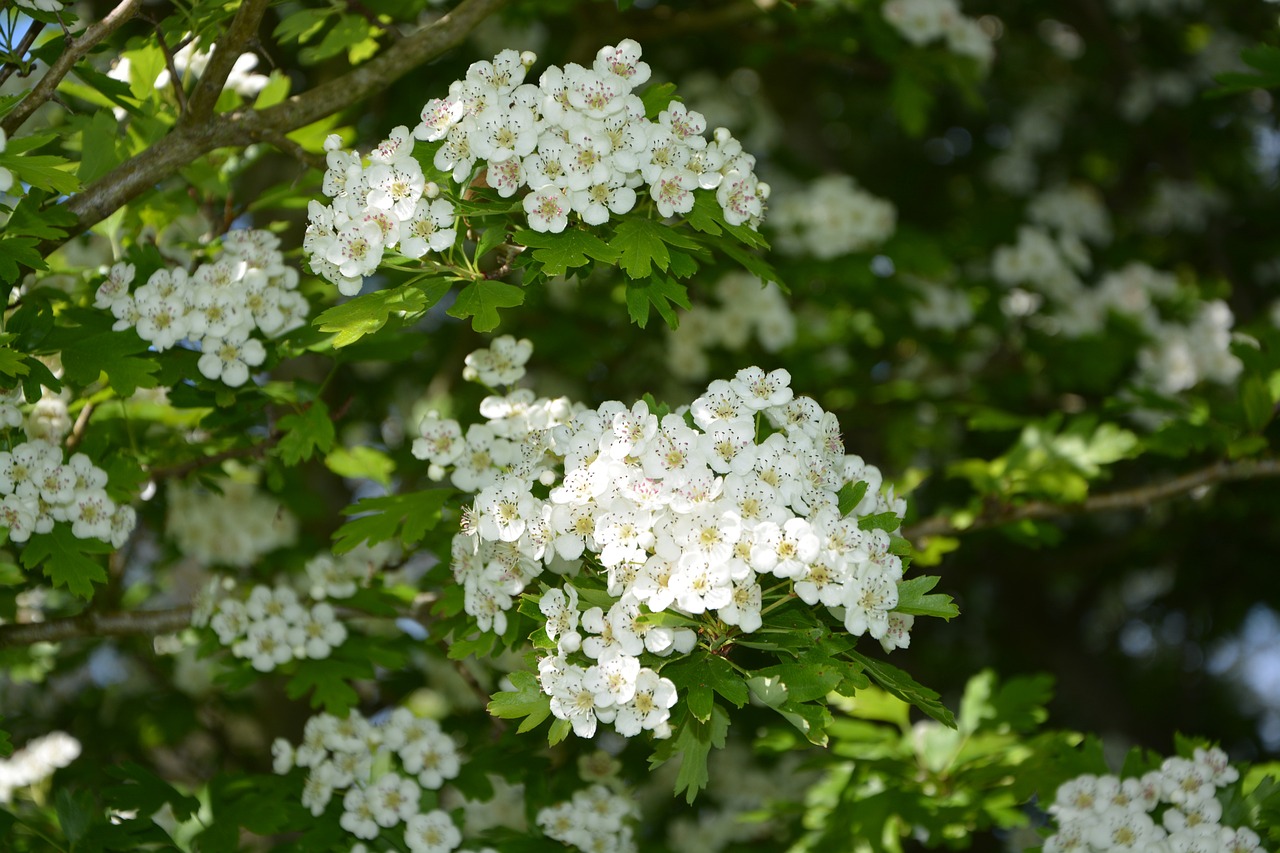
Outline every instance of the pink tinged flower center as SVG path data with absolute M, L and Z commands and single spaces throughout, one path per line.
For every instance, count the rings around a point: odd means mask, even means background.
M 347 242 L 347 256 L 353 260 L 363 260 L 370 250 L 370 243 L 364 237 L 352 237 Z
M 543 198 L 540 202 L 537 207 L 538 214 L 544 218 L 551 219 L 560 216 L 562 212 L 561 206 L 557 198 L 549 196 Z

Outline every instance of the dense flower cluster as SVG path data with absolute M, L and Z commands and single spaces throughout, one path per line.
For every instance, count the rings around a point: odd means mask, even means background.
M 76 538 L 104 540 L 119 548 L 127 541 L 136 524 L 136 514 L 131 506 L 115 504 L 105 490 L 109 476 L 83 453 L 75 453 L 66 461 L 62 448 L 42 438 L 16 444 L 11 451 L 0 451 L 0 525 L 7 529 L 9 540 L 24 543 L 33 534 L 49 533 L 57 522 L 67 522 Z
M 31 741 L 22 748 L 15 751 L 8 759 L 0 758 L 0 804 L 10 804 L 14 790 L 39 783 L 53 774 L 56 770 L 67 766 L 81 754 L 81 745 L 79 741 L 64 732 L 57 731 Z
M 386 722 L 377 726 L 353 709 L 345 719 L 324 713 L 310 718 L 305 726 L 303 743 L 295 749 L 287 740 L 277 739 L 273 745 L 274 771 L 284 775 L 296 766 L 308 769 L 301 802 L 315 816 L 321 815 L 337 793 L 341 795 L 341 827 L 358 838 L 371 841 L 384 831 L 403 826 L 403 844 L 413 853 L 449 853 L 461 845 L 461 833 L 447 812 L 439 809 L 421 811 L 424 790 L 437 791 L 459 774 L 462 758 L 452 738 L 434 721 L 401 708 L 392 712 Z
M 731 272 L 720 278 L 713 290 L 719 304 L 697 303 L 682 315 L 679 327 L 668 331 L 666 353 L 667 367 L 675 377 L 687 380 L 703 380 L 709 375 L 710 362 L 706 351 L 714 346 L 736 351 L 744 349 L 754 336 L 766 352 L 777 352 L 796 340 L 796 319 L 786 298 L 776 284 L 763 285 L 758 278 L 746 272 Z
M 332 605 L 326 602 L 310 604 L 300 599 L 296 591 L 288 586 L 255 585 L 244 600 L 237 597 L 224 597 L 218 603 L 209 623 L 223 645 L 229 646 L 236 657 L 249 660 L 257 671 L 268 672 L 295 659 L 326 659 L 333 648 L 342 644 L 348 636 Z
M 297 289 L 298 271 L 285 265 L 277 236 L 262 230 L 239 230 L 224 235 L 221 254 L 189 274 L 181 268 L 156 270 L 146 283 L 129 292 L 136 273 L 133 264 L 115 264 L 96 294 L 96 306 L 113 312 L 116 330 L 133 328 L 159 352 L 186 340 L 196 343 L 202 353 L 197 366 L 205 377 L 237 388 L 249 379 L 250 369 L 263 363 L 267 353 L 261 341 L 251 336 L 255 331 L 272 339 L 304 324 L 310 307 Z
M 973 58 L 985 69 L 994 57 L 994 46 L 991 38 L 976 19 L 967 17 L 962 13 L 956 0 L 889 0 L 882 7 L 882 16 L 907 40 L 918 47 L 945 38 L 948 49 L 956 54 Z
M 311 203 L 304 248 L 313 270 L 350 296 L 359 292 L 363 276 L 375 271 L 386 249 L 414 259 L 450 248 L 456 239 L 455 208 L 425 176 L 414 155 L 415 139 L 432 144 L 432 164 L 464 188 L 477 176 L 504 198 L 526 190 L 522 204 L 530 229 L 558 233 L 567 227 L 571 213 L 588 225 L 599 225 L 634 208 L 638 190 L 645 189 L 664 218 L 690 212 L 696 190 L 713 191 L 729 223 L 757 225 L 769 190 L 754 174 L 755 161 L 727 131 L 719 128 L 708 142 L 704 117 L 674 101 L 651 122 L 635 89 L 650 78 L 638 43 L 628 40 L 601 49 L 590 69 L 574 64 L 546 69 L 536 85 L 524 82 L 534 54 L 507 50 L 471 66 L 464 79 L 451 84 L 447 97 L 428 101 L 416 128 L 398 127 L 370 153 L 367 165 L 357 153 L 342 150 L 336 136 L 329 140 L 323 191 L 332 204 Z
M 762 627 L 763 582 L 791 588 L 808 605 L 822 604 L 856 636 L 868 634 L 888 650 L 907 645 L 913 617 L 894 612 L 902 566 L 884 529 L 861 529 L 858 518 L 885 512 L 902 515 L 904 503 L 881 491 L 881 474 L 858 457 L 845 455 L 836 418 L 810 399 L 793 395 L 788 372 L 751 367 L 729 380 L 716 380 L 684 411 L 658 416 L 643 400 L 631 406 L 612 400 L 593 410 L 520 392 L 485 399 L 480 409 L 490 422 L 471 426 L 464 437 L 456 421 L 427 417 L 413 451 L 443 472 L 450 465 L 455 486 L 478 493 L 452 545 L 453 573 L 464 590 L 464 608 L 483 630 L 505 631 L 509 609 L 546 566 L 563 575 L 586 570 L 604 586 L 611 605 L 586 607 L 574 582 L 545 589 L 538 604 L 556 653 L 539 661 L 539 680 L 557 718 L 570 721 L 578 736 L 591 737 L 602 720 L 627 737 L 649 729 L 662 737 L 676 696 L 674 685 L 640 662 L 640 655 L 685 654 L 697 640 L 690 628 L 659 626 L 645 615 L 666 611 L 692 620 L 707 613 L 747 634 Z M 844 485 L 861 482 L 868 488 L 852 515 L 840 516 L 837 493 Z M 524 351 L 514 340 L 501 338 L 488 353 Z M 518 365 L 505 376 L 515 382 L 524 370 Z
M 910 309 L 913 323 L 920 328 L 953 331 L 969 327 L 974 317 L 974 310 L 969 293 L 965 288 L 909 277 L 908 282 L 916 297 L 912 302 Z
M 219 482 L 220 494 L 177 482 L 169 484 L 167 491 L 166 531 L 184 555 L 203 564 L 218 564 L 241 568 L 248 567 L 264 554 L 293 543 L 297 532 L 297 520 L 273 498 L 258 491 L 252 483 L 235 480 Z
M 1082 775 L 1059 786 L 1051 811 L 1058 823 L 1058 831 L 1044 842 L 1044 853 L 1111 853 L 1115 851 L 1138 851 L 1157 853 L 1266 853 L 1257 834 L 1247 827 L 1222 826 L 1223 805 L 1216 793 L 1240 777 L 1220 749 L 1195 749 L 1192 759 L 1173 757 L 1166 759 L 1159 770 L 1151 771 L 1142 776 L 1122 779 L 1115 776 Z
M 1102 276 L 1092 288 L 1081 279 L 1093 262 L 1081 235 L 1103 236 L 1096 213 L 1087 218 L 1076 222 L 1079 232 L 1063 227 L 1055 235 L 1034 225 L 1020 228 L 1016 245 L 999 247 L 993 256 L 992 272 L 997 281 L 1011 288 L 1002 305 L 1010 316 L 1032 316 L 1044 330 L 1074 338 L 1099 334 L 1104 330 L 1108 316 L 1114 314 L 1130 319 L 1151 341 L 1138 352 L 1136 383 L 1164 394 L 1175 394 L 1206 380 L 1227 385 L 1236 379 L 1244 367 L 1230 349 L 1234 319 L 1231 309 L 1221 300 L 1198 302 L 1188 322 L 1179 319 L 1177 303 L 1188 296 L 1175 277 L 1136 262 Z M 1052 307 L 1040 312 L 1046 299 Z M 1059 217 L 1055 220 L 1062 227 L 1067 219 Z M 1041 220 L 1053 219 L 1041 211 Z M 1084 228 L 1090 218 L 1096 224 Z
M 588 853 L 633 853 L 637 849 L 629 822 L 636 818 L 636 809 L 633 801 L 600 784 L 574 792 L 571 799 L 540 810 L 536 819 L 546 836 Z
M 814 181 L 802 190 L 795 192 L 777 192 L 771 207 L 769 224 L 777 233 L 776 245 L 779 250 L 796 255 L 805 254 L 824 260 L 873 248 L 891 237 L 896 225 L 896 210 L 892 203 L 876 197 L 859 187 L 852 177 L 845 175 L 829 175 Z

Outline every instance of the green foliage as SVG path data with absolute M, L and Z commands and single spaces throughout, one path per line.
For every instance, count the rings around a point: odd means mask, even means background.
M 355 516 L 335 532 L 334 552 L 340 554 L 348 552 L 363 542 L 373 545 L 395 539 L 409 547 L 421 541 L 428 531 L 435 529 L 439 522 L 444 504 L 454 493 L 452 489 L 432 489 L 411 493 L 363 499 L 343 510 L 344 515 Z
M 420 317 L 450 290 L 450 282 L 446 279 L 425 276 L 396 287 L 357 296 L 347 302 L 322 311 L 313 322 L 320 331 L 335 334 L 333 346 L 341 348 L 354 343 L 366 336 L 379 331 L 394 317 L 406 324 Z
M 107 574 L 103 567 L 88 555 L 109 553 L 113 550 L 109 544 L 95 539 L 78 539 L 66 524 L 56 524 L 49 533 L 33 534 L 25 544 L 20 556 L 23 566 L 32 572 L 39 567 L 54 587 L 64 587 L 72 594 L 87 601 L 94 596 L 93 584 L 106 584 Z

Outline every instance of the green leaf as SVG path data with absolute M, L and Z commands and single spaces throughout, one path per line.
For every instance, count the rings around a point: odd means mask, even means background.
M 661 112 L 667 109 L 672 100 L 682 100 L 675 95 L 677 87 L 673 82 L 650 85 L 640 96 L 645 108 L 645 116 L 651 120 L 656 120 Z
M 860 481 L 856 483 L 846 483 L 837 493 L 839 514 L 843 517 L 849 515 L 861 502 L 865 496 L 869 485 L 867 481 Z
M 379 31 L 361 16 L 353 14 L 342 14 L 336 24 L 328 31 L 317 45 L 304 48 L 297 54 L 302 65 L 313 65 L 344 52 L 364 41 L 372 35 L 377 35 Z
M 956 721 L 951 711 L 941 704 L 938 693 L 918 683 L 903 671 L 882 661 L 868 657 L 851 649 L 848 653 L 874 681 L 891 694 L 913 705 L 934 719 L 950 728 L 957 728 Z
M 629 218 L 622 220 L 608 246 L 617 254 L 619 265 L 631 279 L 641 279 L 652 275 L 654 265 L 664 272 L 671 266 L 671 255 L 667 246 L 696 250 L 700 248 L 696 241 L 670 226 L 651 219 Z
M 412 321 L 421 316 L 441 299 L 451 289 L 451 281 L 441 278 L 423 278 L 397 287 L 358 296 L 347 302 L 324 311 L 312 322 L 323 332 L 336 333 L 333 345 L 338 348 L 347 346 L 383 328 L 393 315 Z
M 671 329 L 678 327 L 679 320 L 671 303 L 687 309 L 691 307 L 685 285 L 667 276 L 658 274 L 642 280 L 628 281 L 626 291 L 626 300 L 630 319 L 643 329 L 647 324 L 651 304 Z
M 311 708 L 322 708 L 327 712 L 344 718 L 351 707 L 358 703 L 359 697 L 349 681 L 366 677 L 370 674 L 368 666 L 351 661 L 332 658 L 300 661 L 296 672 L 285 685 L 288 698 L 296 700 L 311 691 Z
M 77 539 L 67 524 L 58 523 L 49 533 L 32 535 L 23 548 L 21 555 L 22 565 L 31 571 L 40 565 L 54 587 L 62 586 L 78 597 L 89 601 L 93 595 L 93 583 L 106 583 L 108 578 L 104 568 L 85 554 L 111 553 L 112 549 L 109 543 L 94 539 Z
M 447 313 L 451 316 L 461 319 L 472 317 L 472 328 L 478 332 L 490 332 L 499 325 L 500 320 L 497 309 L 515 307 L 523 304 L 525 296 L 523 289 L 517 286 L 495 281 L 480 281 L 466 284 Z
M 33 270 L 46 270 L 48 266 L 36 248 L 39 242 L 35 237 L 20 237 L 0 236 L 0 283 L 14 286 L 23 274 L 21 267 Z
M 0 345 L 0 386 L 11 387 L 16 384 L 19 377 L 27 375 L 30 371 L 30 367 L 25 362 L 25 354 L 19 352 L 6 345 Z M 13 336 L 3 335 L 4 339 L 11 339 Z
M 124 152 L 119 150 L 119 126 L 111 110 L 99 110 L 94 112 L 81 133 L 81 161 L 77 174 L 79 181 L 86 185 L 105 174 L 125 159 Z
M 940 617 L 947 620 L 959 615 L 959 610 L 950 596 L 938 593 L 927 594 L 941 579 L 936 576 L 922 576 L 899 582 L 898 587 L 899 601 L 893 611 L 908 614 Z
M 149 352 L 149 344 L 138 336 L 136 332 L 130 330 L 121 332 L 109 331 L 73 338 L 61 346 L 65 378 L 75 384 L 85 386 L 97 381 L 102 373 L 106 374 L 111 387 L 122 398 L 132 396 L 138 388 L 155 388 L 159 383 L 156 375 L 161 367 L 154 357 L 138 355 Z M 59 333 L 66 331 L 74 332 L 82 326 L 72 329 L 59 329 Z
M 9 733 L 0 729 L 0 757 L 7 757 L 11 755 L 13 751 L 13 747 L 11 742 Z
M 105 768 L 105 773 L 122 783 L 104 788 L 103 793 L 115 809 L 136 809 L 141 817 L 150 817 L 168 803 L 179 821 L 186 821 L 199 810 L 200 804 L 196 797 L 183 794 L 167 782 L 161 779 L 142 766 L 132 762 L 127 762 L 122 765 Z
M 55 794 L 55 806 L 60 828 L 65 836 L 73 845 L 84 837 L 96 818 L 100 816 L 100 810 L 96 807 L 93 796 L 89 792 L 62 787 Z
M 511 673 L 509 678 L 515 690 L 495 693 L 486 707 L 492 716 L 503 719 L 522 719 L 516 731 L 523 733 L 533 729 L 550 715 L 550 697 L 541 691 L 535 675 L 530 671 L 518 670 Z
M 891 532 L 899 528 L 901 524 L 901 518 L 891 510 L 880 513 L 860 517 L 857 519 L 860 530 L 883 530 Z
M 324 26 L 329 17 L 337 12 L 336 8 L 331 7 L 322 9 L 301 9 L 283 18 L 273 31 L 273 38 L 278 42 L 283 44 L 297 41 L 305 43 Z
M 397 538 L 406 546 L 414 545 L 439 523 L 442 506 L 455 490 L 445 488 L 363 499 L 343 510 L 343 515 L 358 516 L 347 522 L 335 532 L 333 551 L 337 554 L 347 553 L 364 541 L 371 545 Z
M 325 459 L 326 466 L 334 473 L 340 476 L 355 479 L 367 478 L 386 486 L 390 485 L 392 474 L 395 470 L 395 463 L 387 454 L 369 446 L 357 446 L 352 448 L 338 447 L 329 452 Z
M 677 751 L 682 757 L 675 784 L 675 795 L 685 793 L 687 803 L 692 805 L 699 791 L 705 788 L 709 780 L 707 761 L 712 748 L 723 748 L 729 726 L 729 720 L 726 710 L 714 704 L 708 721 L 702 722 L 688 715 L 680 725 L 668 750 L 660 749 L 658 755 L 669 755 Z M 651 767 L 656 766 L 651 758 Z M 664 757 L 656 763 L 662 763 Z
M 335 439 L 335 431 L 328 407 L 323 401 L 316 399 L 300 413 L 287 415 L 279 419 L 277 426 L 284 433 L 276 448 L 285 465 L 292 466 L 312 457 L 316 452 L 329 453 Z
M 80 182 L 69 169 L 75 165 L 66 159 L 52 155 L 38 155 L 16 156 L 6 153 L 0 154 L 0 167 L 8 168 L 19 180 L 34 187 L 50 191 L 62 195 L 73 193 L 80 189 Z
M 592 259 L 611 264 L 618 260 L 618 252 L 611 244 L 607 244 L 590 231 L 579 228 L 570 228 L 558 234 L 524 229 L 516 232 L 514 238 L 517 243 L 532 248 L 533 257 L 543 265 L 543 271 L 548 277 L 564 276 L 569 269 L 585 266 Z
M 1241 400 L 1246 424 L 1251 432 L 1261 433 L 1270 422 L 1274 414 L 1275 405 L 1267 382 L 1259 375 L 1249 375 L 1241 385 Z

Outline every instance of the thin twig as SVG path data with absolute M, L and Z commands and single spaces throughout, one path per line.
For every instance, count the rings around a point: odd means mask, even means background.
M 219 464 L 232 459 L 259 458 L 263 456 L 281 440 L 283 433 L 274 433 L 262 442 L 256 444 L 232 448 L 213 454 L 196 458 L 175 465 L 151 469 L 148 473 L 153 482 L 165 479 L 183 478 L 194 471 Z
M 935 516 L 905 527 L 902 534 L 905 538 L 915 541 L 934 536 L 954 536 L 1027 520 L 1040 520 L 1068 516 L 1121 510 L 1144 509 L 1157 502 L 1177 497 L 1216 483 L 1280 476 L 1280 459 L 1258 459 L 1233 462 L 1221 461 L 1195 471 L 1165 481 L 1120 491 L 1097 495 L 1075 504 L 1064 504 L 1038 500 L 985 512 L 966 524 L 958 524 L 948 516 Z
M 31 23 L 14 53 L 19 58 L 23 56 L 29 51 L 38 35 L 45 26 L 44 22 L 36 21 Z M 0 86 L 21 66 L 21 62 L 9 62 L 0 71 Z
M 70 450 L 74 449 L 82 440 L 85 429 L 93 411 L 94 407 L 92 403 L 86 403 L 79 413 L 66 442 L 66 448 Z
M 71 639 L 94 637 L 155 636 L 177 632 L 191 625 L 192 607 L 187 606 L 160 610 L 145 610 L 109 613 L 98 613 L 87 611 L 76 616 L 38 622 L 0 625 L 0 648 L 30 645 L 41 642 L 58 642 Z
M 183 80 L 176 67 L 174 56 L 174 51 L 170 50 L 166 39 L 158 23 L 155 23 L 158 40 L 166 62 L 166 67 L 170 76 L 170 80 L 179 108 L 180 117 L 187 113 L 187 99 Z
M 212 54 L 189 99 L 189 107 L 180 124 L 206 122 L 211 118 L 226 81 L 238 58 L 244 45 L 256 37 L 269 0 L 246 0 L 240 6 L 228 29 L 215 44 Z
M 41 106 L 52 98 L 60 82 L 82 57 L 137 13 L 143 0 L 123 0 L 108 15 L 84 31 L 79 38 L 74 39 L 68 34 L 62 53 L 28 95 L 20 101 L 0 123 L 0 127 L 10 136 Z
M 299 144 L 290 139 L 283 133 L 274 132 L 264 133 L 263 140 L 281 152 L 294 158 L 307 167 L 317 169 L 323 172 L 328 168 L 326 158 L 321 154 L 307 151 Z

